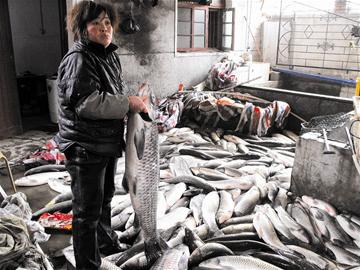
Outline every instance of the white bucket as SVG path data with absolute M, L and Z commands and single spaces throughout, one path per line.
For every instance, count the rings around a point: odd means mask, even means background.
M 53 77 L 47 79 L 46 82 L 47 86 L 48 102 L 50 118 L 51 122 L 56 123 L 58 122 L 58 106 L 59 108 L 57 91 L 56 82 L 56 77 L 53 76 Z

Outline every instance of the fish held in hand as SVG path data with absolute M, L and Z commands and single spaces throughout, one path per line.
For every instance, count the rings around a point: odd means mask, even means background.
M 128 187 L 132 204 L 144 235 L 145 245 L 145 252 L 148 262 L 154 262 L 163 254 L 163 250 L 167 248 L 166 243 L 158 236 L 157 229 L 157 195 L 159 176 L 159 149 L 157 124 L 153 121 L 144 121 L 143 117 L 138 113 L 130 112 L 128 116 L 126 140 L 126 152 L 125 173 L 124 177 Z M 150 107 L 148 115 L 150 119 L 154 119 L 153 115 L 154 111 Z

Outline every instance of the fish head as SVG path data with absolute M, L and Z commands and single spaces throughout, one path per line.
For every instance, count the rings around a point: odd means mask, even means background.
M 148 108 L 148 112 L 143 112 L 139 113 L 142 119 L 147 122 L 154 122 L 156 119 L 156 107 L 158 102 L 156 97 L 152 91 L 144 91 L 140 94 L 145 95 L 149 96 L 148 97 L 146 104 L 147 108 Z

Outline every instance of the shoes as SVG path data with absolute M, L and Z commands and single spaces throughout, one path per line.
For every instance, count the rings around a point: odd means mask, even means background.
M 130 246 L 126 244 L 122 243 L 119 241 L 118 241 L 113 244 L 114 245 L 101 247 L 99 249 L 101 254 L 105 255 L 106 256 L 114 254 L 125 251 L 126 250 L 130 248 Z

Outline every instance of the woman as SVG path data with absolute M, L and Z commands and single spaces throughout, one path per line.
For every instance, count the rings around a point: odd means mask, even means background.
M 59 114 L 59 132 L 56 139 L 67 159 L 66 166 L 72 178 L 73 208 L 73 243 L 77 269 L 99 269 L 101 262 L 100 252 L 106 255 L 121 251 L 121 247 L 116 234 L 111 228 L 111 212 L 110 205 L 114 192 L 114 177 L 116 170 L 117 157 L 121 157 L 124 146 L 123 138 L 124 126 L 123 119 L 128 111 L 139 112 L 148 112 L 145 103 L 146 97 L 127 96 L 123 93 L 125 86 L 123 79 L 120 62 L 116 52 L 117 46 L 112 43 L 114 27 L 117 23 L 116 17 L 113 8 L 107 5 L 90 1 L 82 1 L 73 7 L 68 16 L 68 28 L 74 35 L 74 44 L 61 62 L 58 72 L 58 91 L 60 107 Z

